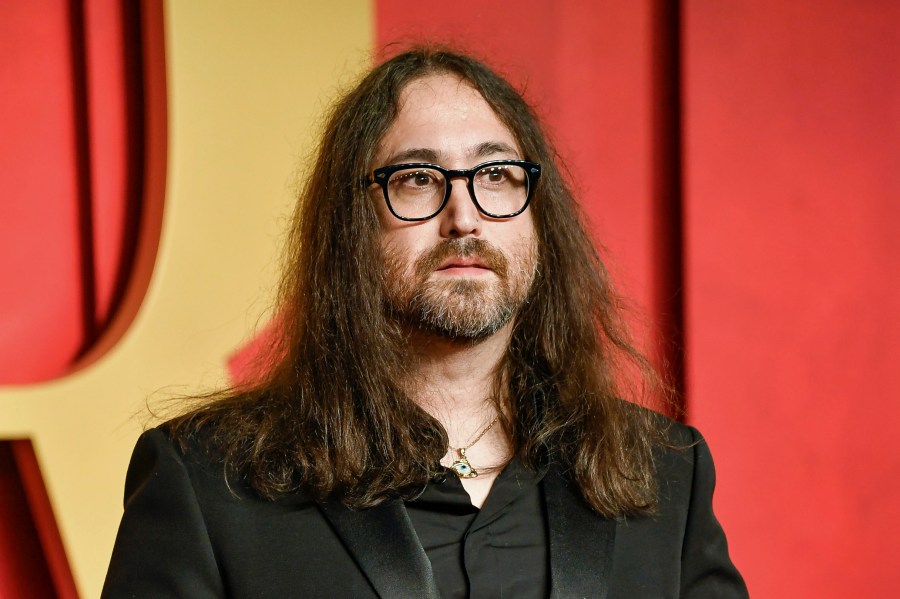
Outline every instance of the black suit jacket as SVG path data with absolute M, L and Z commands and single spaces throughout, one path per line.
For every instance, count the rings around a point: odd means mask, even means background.
M 248 489 L 224 475 L 222 464 L 210 463 L 198 449 L 181 454 L 162 430 L 147 431 L 138 442 L 127 474 L 125 507 L 102 597 L 109 599 L 131 597 L 249 598 L 332 597 L 411 599 L 440 598 L 429 563 L 401 500 L 394 500 L 368 510 L 352 511 L 335 502 L 314 502 L 299 494 L 273 502 L 259 499 Z M 729 559 L 725 537 L 711 509 L 715 473 L 707 446 L 694 429 L 673 424 L 672 434 L 686 449 L 664 451 L 659 461 L 660 510 L 655 517 L 608 519 L 595 514 L 580 497 L 577 489 L 552 465 L 543 482 L 550 542 L 551 597 L 595 597 L 610 599 L 664 598 L 746 598 L 744 583 Z

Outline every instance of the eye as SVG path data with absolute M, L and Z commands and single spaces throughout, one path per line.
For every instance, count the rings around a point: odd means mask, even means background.
M 434 183 L 434 178 L 431 173 L 425 172 L 419 172 L 409 176 L 409 182 L 416 186 L 425 186 L 430 185 Z
M 399 171 L 393 175 L 390 181 L 392 185 L 399 186 L 409 189 L 429 189 L 441 184 L 440 174 L 434 171 L 423 169 L 407 170 Z
M 479 183 L 483 185 L 491 185 L 493 186 L 500 185 L 506 182 L 508 177 L 508 167 L 504 166 L 492 166 L 481 170 L 477 173 L 476 177 Z

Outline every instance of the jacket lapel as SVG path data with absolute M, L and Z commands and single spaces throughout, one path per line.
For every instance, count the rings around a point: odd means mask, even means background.
M 385 599 L 441 599 L 433 574 L 430 562 L 416 534 L 402 500 L 394 499 L 370 509 L 354 511 L 337 502 L 320 502 L 319 506 L 379 596 Z
M 543 480 L 548 519 L 551 571 L 551 597 L 555 599 L 573 597 L 596 597 L 604 599 L 608 596 L 616 529 L 616 521 L 601 516 L 592 511 L 582 498 L 573 483 L 564 478 L 555 467 L 551 467 Z

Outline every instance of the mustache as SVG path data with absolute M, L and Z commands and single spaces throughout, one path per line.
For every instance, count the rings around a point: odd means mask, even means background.
M 415 262 L 415 274 L 420 277 L 426 277 L 446 261 L 453 258 L 466 258 L 475 257 L 487 267 L 495 272 L 500 278 L 504 278 L 508 273 L 509 263 L 505 255 L 488 241 L 476 238 L 452 238 L 440 242 L 420 256 Z

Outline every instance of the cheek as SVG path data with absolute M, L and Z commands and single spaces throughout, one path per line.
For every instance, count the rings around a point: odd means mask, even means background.
M 504 230 L 504 246 L 518 255 L 522 253 L 527 249 L 534 248 L 537 243 L 537 234 L 529 211 L 516 218 L 514 222 L 506 224 L 513 225 Z
M 403 222 L 389 215 L 390 219 L 386 223 L 382 223 L 382 248 L 402 261 L 412 262 L 439 242 L 440 238 L 434 229 L 434 221 L 418 222 Z
M 521 220 L 520 225 L 521 233 L 523 237 L 528 238 L 533 243 L 537 236 L 537 233 L 532 211 L 529 207 L 524 214 L 520 215 Z
M 521 276 L 529 278 L 529 284 L 539 266 L 539 249 L 538 236 L 529 213 L 529 218 L 523 222 L 521 227 L 517 227 L 515 239 L 510 240 L 511 258 L 514 262 Z
M 402 231 L 394 231 L 384 232 L 382 239 L 382 254 L 388 257 L 394 275 L 407 277 L 411 275 L 414 269 L 414 263 L 416 258 L 419 254 L 416 248 Z
M 388 232 L 395 226 L 398 221 L 389 211 L 383 197 L 380 192 L 372 192 L 370 195 L 379 224 L 383 232 Z

